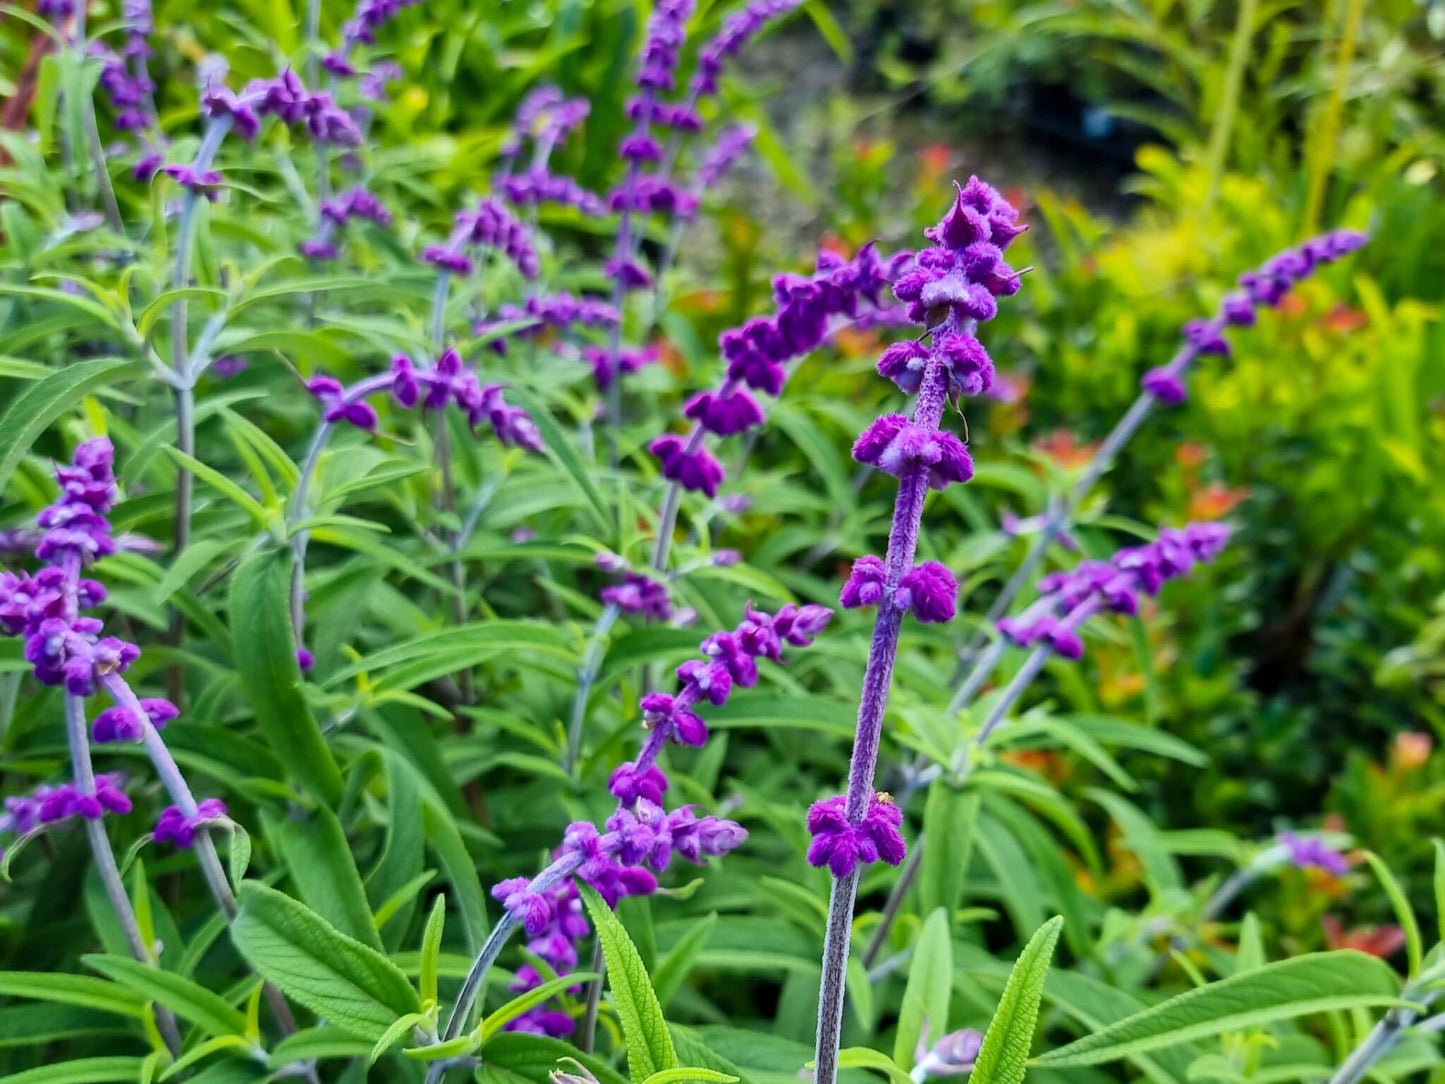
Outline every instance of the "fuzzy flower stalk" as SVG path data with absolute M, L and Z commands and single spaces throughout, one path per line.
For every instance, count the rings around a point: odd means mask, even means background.
M 521 926 L 529 937 L 527 948 L 561 975 L 572 973 L 578 961 L 577 942 L 590 933 L 574 878 L 582 878 L 613 908 L 624 896 L 652 894 L 674 854 L 696 863 L 731 852 L 747 838 L 746 829 L 725 818 L 698 815 L 690 804 L 667 811 L 663 804 L 670 780 L 656 761 L 669 741 L 699 747 L 708 739 L 708 728 L 698 709 L 704 704 L 723 705 L 735 687 L 751 687 L 759 680 L 758 659 L 781 662 L 784 646 L 807 646 L 828 623 L 832 612 L 823 606 L 786 606 L 773 615 L 748 608 L 744 619 L 734 630 L 716 632 L 700 643 L 701 656 L 677 667 L 678 689 L 673 693 L 653 692 L 641 699 L 642 727 L 649 733 L 636 759 L 619 765 L 608 781 L 618 805 L 601 830 L 591 822 L 575 822 L 567 828 L 550 864 L 534 877 L 515 877 L 497 884 L 492 891 L 506 911 L 483 945 L 464 983 L 441 1038 L 449 1042 L 463 1033 L 486 974 L 512 933 Z M 575 1022 L 567 1014 L 547 1008 L 544 1002 L 510 1023 L 507 1029 L 557 1036 L 571 1033 Z M 543 977 L 529 965 L 519 969 L 512 990 L 519 992 L 538 987 Z M 428 1073 L 429 1084 L 439 1081 L 446 1067 L 439 1060 Z
M 874 421 L 854 445 L 854 457 L 898 478 L 898 492 L 886 554 L 859 558 L 840 596 L 844 607 L 876 606 L 875 626 L 864 676 L 846 794 L 817 802 L 808 813 L 810 864 L 828 867 L 834 877 L 824 944 L 815 1061 L 815 1082 L 829 1084 L 836 1082 L 851 927 L 861 866 L 881 859 L 896 866 L 905 858 L 901 811 L 888 796 L 875 792 L 874 779 L 883 723 L 903 617 L 909 613 L 922 622 L 945 622 L 954 616 L 957 586 L 949 570 L 935 562 L 913 564 L 927 491 L 970 480 L 974 469 L 967 449 L 955 435 L 939 428 L 948 401 L 982 393 L 992 381 L 993 365 L 975 334 L 979 323 L 995 316 L 998 298 L 1018 292 L 1019 277 L 1004 261 L 1003 251 L 1025 228 L 1017 223 L 1017 211 L 991 187 L 974 177 L 958 188 L 954 203 L 938 225 L 924 232 L 933 245 L 918 254 L 915 266 L 894 284 L 894 294 L 908 306 L 908 317 L 926 328 L 920 339 L 890 346 L 879 360 L 878 371 L 916 399 L 911 416 L 887 414 Z

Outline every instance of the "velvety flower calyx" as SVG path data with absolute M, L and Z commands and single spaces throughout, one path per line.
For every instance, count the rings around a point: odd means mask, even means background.
M 898 866 L 906 855 L 906 845 L 901 835 L 902 811 L 888 796 L 878 793 L 871 797 L 868 807 L 858 824 L 851 823 L 846 814 L 846 797 L 838 796 L 819 801 L 809 809 L 807 827 L 813 838 L 807 853 L 807 860 L 812 866 L 829 868 L 836 879 L 851 875 L 860 863 L 869 864 L 881 859 L 891 865 Z

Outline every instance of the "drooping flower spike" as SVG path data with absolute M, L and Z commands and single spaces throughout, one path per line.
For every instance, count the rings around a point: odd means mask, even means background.
M 684 663 L 676 670 L 681 686 L 676 694 L 652 693 L 642 698 L 642 726 L 650 733 L 638 757 L 614 770 L 608 785 L 619 805 L 600 830 L 588 821 L 570 824 L 551 864 L 534 878 L 514 877 L 497 884 L 491 893 L 503 904 L 508 916 L 491 934 L 497 946 L 518 925 L 528 934 L 528 948 L 563 976 L 577 967 L 577 943 L 591 931 L 572 877 L 581 877 L 613 907 L 623 896 L 652 894 L 675 853 L 694 863 L 729 853 L 746 839 L 747 831 L 733 821 L 713 816 L 698 816 L 694 806 L 663 809 L 668 780 L 655 761 L 667 740 L 702 746 L 708 736 L 706 724 L 693 708 L 704 703 L 723 704 L 734 686 L 749 687 L 757 682 L 757 658 L 781 661 L 783 646 L 807 646 L 826 625 L 832 613 L 826 607 L 789 605 L 772 614 L 747 608 L 745 619 L 733 631 L 714 633 L 701 643 L 703 658 Z M 572 1031 L 572 1018 L 542 1003 L 506 1026 L 511 1030 L 559 1036 Z M 510 989 L 518 993 L 533 988 L 544 980 L 534 967 L 522 967 Z M 620 558 L 604 554 L 598 563 L 606 570 L 620 570 Z M 468 1011 L 459 1002 L 447 1031 Z M 489 947 L 484 947 L 478 961 L 489 958 Z
M 1188 393 L 1184 377 L 1189 364 L 1200 355 L 1229 355 L 1230 348 L 1224 333 L 1227 328 L 1253 326 L 1261 307 L 1276 308 L 1292 288 L 1319 268 L 1362 248 L 1368 240 L 1368 234 L 1351 230 L 1337 230 L 1313 238 L 1294 248 L 1284 250 L 1257 269 L 1240 275 L 1238 282 L 1241 289 L 1225 296 L 1217 313 L 1212 319 L 1191 321 L 1184 326 L 1184 345 L 1167 365 L 1149 370 L 1142 379 L 1142 387 L 1160 403 L 1175 404 L 1185 401 Z
M 467 249 L 488 248 L 498 250 L 509 259 L 527 280 L 535 279 L 540 274 L 540 263 L 527 228 L 497 200 L 489 197 L 481 200 L 475 210 L 456 214 L 454 229 L 446 244 L 428 246 L 421 255 L 421 259 L 443 271 L 460 275 L 469 274 L 473 265 Z
M 1091 615 L 1103 611 L 1133 615 L 1139 611 L 1139 594 L 1155 595 L 1166 581 L 1186 576 L 1196 563 L 1213 562 L 1229 539 L 1229 526 L 1216 522 L 1197 522 L 1180 529 L 1162 529 L 1153 544 L 1122 549 L 1107 561 L 1085 561 L 1072 570 L 1048 574 L 1039 583 L 1041 597 L 1018 617 L 998 620 L 996 628 L 1008 641 L 1021 648 L 1048 641 L 1054 651 L 1067 658 L 1078 659 L 1084 654 L 1079 629 Z
M 883 293 L 913 258 L 906 252 L 885 261 L 869 243 L 849 261 L 826 249 L 819 252 L 816 272 L 808 277 L 781 274 L 774 279 L 775 315 L 752 318 L 739 327 L 722 333 L 718 341 L 722 355 L 728 362 L 727 377 L 719 389 L 695 394 L 684 407 L 684 414 L 695 422 L 687 436 L 669 433 L 654 439 L 648 448 L 659 461 L 662 475 L 684 489 L 714 497 L 726 474 L 719 460 L 705 446 L 705 435 L 729 436 L 759 425 L 764 417 L 753 392 L 777 396 L 786 380 L 787 363 L 818 348 L 830 332 L 832 320 L 850 319 L 889 308 Z

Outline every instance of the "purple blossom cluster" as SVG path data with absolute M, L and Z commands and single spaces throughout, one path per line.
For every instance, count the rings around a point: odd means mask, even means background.
M 545 165 L 552 149 L 564 142 L 570 133 L 584 122 L 590 112 L 590 103 L 583 98 L 566 99 L 559 88 L 548 84 L 533 90 L 524 98 L 516 113 L 511 134 L 501 150 L 504 160 L 508 162 L 521 154 L 527 142 L 532 142 L 534 149 L 534 165 Z
M 333 260 L 339 255 L 335 236 L 352 218 L 368 221 L 380 226 L 388 226 L 392 220 L 392 214 L 377 197 L 364 186 L 358 185 L 320 202 L 320 228 L 317 235 L 301 242 L 298 247 L 302 255 L 319 260 Z
M 694 175 L 694 192 L 700 193 L 714 187 L 751 145 L 757 134 L 756 128 L 745 125 L 734 125 L 722 129 L 701 158 Z
M 901 834 L 902 810 L 886 793 L 875 792 L 862 818 L 855 823 L 846 815 L 846 796 L 840 795 L 822 800 L 810 807 L 807 817 L 807 826 L 812 838 L 807 854 L 808 863 L 817 867 L 828 867 L 835 878 L 847 877 L 861 863 L 870 864 L 881 859 L 891 865 L 898 866 L 906 855 L 906 845 Z
M 655 346 L 636 348 L 621 348 L 615 354 L 604 346 L 588 345 L 581 348 L 581 358 L 591 366 L 595 382 L 599 390 L 605 391 L 618 377 L 634 373 L 658 361 L 660 356 L 659 349 Z
M 505 403 L 502 384 L 482 385 L 475 372 L 465 367 L 455 349 L 444 350 L 433 367 L 418 367 L 407 354 L 395 356 L 389 376 L 368 378 L 348 387 L 329 375 L 316 376 L 306 383 L 309 391 L 322 403 L 326 423 L 344 422 L 366 430 L 373 430 L 378 422 L 377 412 L 366 400 L 368 396 L 388 389 L 398 404 L 407 409 L 439 410 L 451 403 L 464 413 L 473 430 L 485 422 L 503 444 L 519 446 L 538 453 L 545 450 L 538 429 L 524 409 Z
M 667 586 L 651 576 L 628 568 L 626 561 L 618 555 L 604 551 L 597 555 L 595 562 L 601 571 L 621 574 L 621 582 L 602 588 L 600 595 L 602 602 L 615 606 L 625 614 L 642 616 L 659 621 L 669 621 L 673 616 L 673 610 Z
M 273 115 L 290 127 L 305 129 L 317 142 L 350 147 L 358 146 L 362 141 L 362 135 L 351 115 L 337 104 L 330 93 L 308 91 L 295 72 L 288 69 L 272 79 L 252 80 L 237 94 L 218 81 L 212 82 L 202 93 L 202 111 L 209 119 L 228 118 L 232 129 L 249 142 L 259 133 L 261 117 Z
M 177 847 L 187 849 L 193 846 L 198 831 L 204 828 L 225 823 L 227 819 L 225 803 L 216 797 L 199 801 L 195 814 L 187 816 L 177 805 L 169 806 L 162 811 L 153 834 L 155 841 L 171 843 Z
M 1317 836 L 1301 837 L 1292 832 L 1286 831 L 1279 836 L 1279 843 L 1285 848 L 1290 864 L 1302 869 L 1317 868 L 1338 877 L 1349 872 L 1349 863 L 1344 855 L 1330 846 Z
M 528 297 L 521 306 L 508 302 L 499 306 L 494 317 L 473 324 L 473 333 L 479 337 L 487 336 L 497 329 L 522 321 L 526 322 L 525 326 L 511 329 L 491 340 L 488 345 L 498 354 L 505 356 L 509 338 L 536 338 L 548 331 L 564 332 L 574 327 L 593 328 L 609 328 L 617 324 L 620 317 L 616 308 L 601 299 L 585 296 L 575 296 L 565 291 L 549 295 Z
M 322 62 L 326 70 L 337 76 L 346 77 L 354 76 L 357 72 L 350 60 L 351 51 L 359 44 L 375 45 L 377 31 L 403 9 L 417 4 L 421 0 L 359 0 L 352 18 L 343 24 L 341 47 L 324 57 Z
M 1230 528 L 1220 522 L 1197 522 L 1178 529 L 1163 528 L 1154 543 L 1122 549 L 1106 561 L 1085 561 L 1072 570 L 1052 573 L 1039 581 L 1041 597 L 1018 616 L 997 621 L 998 631 L 1015 646 L 1026 647 L 1047 641 L 1053 651 L 1067 658 L 1079 659 L 1085 650 L 1078 630 L 1089 617 L 1101 610 L 1125 614 L 1138 613 L 1140 593 L 1155 596 L 1165 582 L 1185 576 L 1196 564 L 1214 561 L 1229 539 Z
M 752 0 L 745 7 L 727 16 L 719 33 L 700 50 L 691 88 L 693 101 L 718 93 L 719 80 L 726 61 L 736 55 L 767 23 L 799 7 L 803 0 Z
M 133 175 L 142 182 L 150 181 L 163 163 L 154 98 L 155 85 L 149 74 L 148 61 L 153 53 L 148 39 L 155 31 L 150 0 L 124 0 L 122 11 L 124 19 L 124 32 L 119 52 L 97 41 L 90 45 L 90 51 L 101 58 L 100 88 L 107 94 L 114 113 L 114 123 L 117 129 L 136 134 L 140 142 L 140 156 L 132 169 Z
M 71 697 L 90 697 L 103 689 L 113 703 L 95 716 L 91 731 L 95 743 L 144 741 L 178 715 L 174 703 L 160 698 L 138 698 L 121 675 L 141 654 L 135 645 L 103 634 L 103 622 L 81 612 L 104 603 L 107 594 L 102 584 L 81 575 L 84 566 L 117 550 L 108 517 L 116 495 L 112 445 L 107 438 L 96 438 L 78 445 L 71 463 L 54 467 L 61 496 L 38 515 L 34 554 L 42 566 L 33 572 L 0 572 L 0 632 L 24 638 L 24 654 L 38 682 L 63 686 Z M 124 814 L 131 808 L 118 775 L 97 775 L 92 794 L 75 783 L 41 787 L 29 798 L 7 798 L 5 825 L 22 835 L 42 825 L 76 814 L 94 820 L 105 810 Z M 214 799 L 201 803 L 206 812 L 184 837 L 188 847 L 196 827 L 224 814 L 224 805 Z M 182 815 L 178 809 L 162 816 L 163 825 Z M 180 839 L 157 829 L 157 839 Z
M 726 474 L 720 462 L 704 445 L 705 434 L 732 435 L 761 424 L 763 412 L 752 390 L 776 396 L 786 380 L 786 363 L 818 348 L 827 336 L 834 318 L 852 318 L 888 307 L 882 294 L 913 258 L 906 252 L 885 261 L 870 243 L 849 261 L 826 249 L 819 252 L 816 272 L 812 276 L 778 275 L 773 283 L 777 311 L 771 317 L 756 317 L 720 336 L 719 347 L 728 364 L 727 378 L 718 390 L 699 393 L 686 402 L 683 413 L 695 422 L 689 436 L 667 433 L 655 439 L 648 448 L 660 462 L 663 476 L 686 489 L 714 497 Z
M 77 783 L 41 784 L 29 794 L 5 797 L 3 805 L 4 812 L 0 814 L 0 835 L 8 834 L 19 840 L 74 817 L 98 821 L 107 811 L 122 815 L 130 812 L 133 804 L 122 789 L 124 778 L 119 772 L 95 775 L 93 792 L 86 793 Z
M 572 876 L 581 876 L 612 907 L 624 896 L 652 894 L 675 853 L 694 863 L 729 853 L 746 839 L 746 830 L 731 820 L 709 815 L 699 817 L 693 805 L 666 811 L 662 804 L 669 780 L 655 762 L 668 739 L 701 746 L 707 739 L 706 723 L 691 708 L 704 700 L 718 706 L 726 701 L 734 685 L 749 687 L 758 681 L 757 659 L 781 661 L 783 645 L 808 646 L 832 616 L 827 607 L 787 605 L 773 615 L 748 607 L 745 618 L 734 631 L 714 633 L 700 644 L 704 657 L 684 663 L 676 670 L 682 688 L 674 695 L 653 692 L 642 699 L 643 725 L 650 733 L 636 761 L 624 763 L 611 776 L 608 787 L 619 803 L 601 831 L 590 822 L 574 822 L 567 829 L 550 865 L 534 878 L 516 877 L 497 884 L 492 893 L 528 935 L 528 950 L 547 962 L 560 976 L 572 972 L 578 961 L 576 943 L 590 932 Z M 574 1023 L 569 1015 L 546 1007 L 544 1002 L 509 1024 L 508 1029 L 559 1036 L 570 1034 Z M 523 966 L 511 987 L 514 993 L 532 989 L 544 980 L 534 967 Z
M 1229 327 L 1246 327 L 1254 324 L 1260 307 L 1277 307 L 1294 286 L 1317 270 L 1361 248 L 1368 240 L 1367 234 L 1350 230 L 1337 230 L 1313 238 L 1296 247 L 1279 253 L 1257 269 L 1240 275 L 1237 284 L 1242 288 L 1225 296 L 1217 313 L 1212 319 L 1191 321 L 1184 326 L 1184 345 L 1168 364 L 1148 371 L 1142 379 L 1142 388 L 1162 404 L 1176 404 L 1184 401 L 1188 395 L 1184 375 L 1191 362 L 1200 355 L 1228 355 L 1231 350 L 1223 332 Z
M 903 615 L 910 613 L 922 622 L 946 622 L 955 616 L 957 585 L 951 572 L 935 560 L 914 564 L 926 492 L 971 479 L 972 461 L 961 440 L 940 428 L 947 399 L 986 390 L 994 370 L 975 334 L 978 324 L 996 315 L 997 298 L 1017 292 L 1019 278 L 1004 261 L 1004 250 L 1025 230 L 1015 209 L 992 187 L 972 176 L 966 185 L 955 185 L 957 197 L 938 225 L 923 231 L 932 243 L 895 276 L 892 289 L 911 321 L 925 325 L 924 336 L 888 347 L 880 358 L 877 371 L 916 399 L 912 416 L 894 412 L 879 417 L 858 437 L 853 457 L 900 479 L 886 556 L 865 555 L 856 560 L 839 596 L 843 607 L 878 607 L 862 692 L 847 794 L 815 802 L 808 814 L 810 864 L 828 867 L 838 880 L 852 876 L 859 864 L 881 860 L 897 865 L 905 855 L 899 807 L 873 789 L 877 753 Z M 844 914 L 830 907 L 829 940 L 843 936 Z M 824 989 L 842 977 L 830 970 L 825 974 Z
M 601 215 L 606 208 L 602 198 L 582 186 L 573 178 L 553 173 L 545 166 L 531 166 L 525 171 L 504 176 L 499 180 L 502 191 L 511 203 L 521 206 L 534 206 L 546 203 L 575 207 L 586 215 Z
M 964 1029 L 944 1035 L 930 1046 L 927 1041 L 926 1024 L 915 1052 L 914 1076 L 925 1080 L 934 1077 L 962 1075 L 971 1072 L 983 1045 L 984 1035 L 975 1029 Z
M 446 244 L 429 246 L 422 253 L 422 260 L 446 272 L 459 275 L 469 274 L 473 265 L 465 250 L 469 248 L 487 248 L 499 250 L 512 261 L 524 278 L 532 281 L 540 272 L 540 263 L 527 229 L 497 199 L 485 198 L 474 211 L 462 211 L 456 216 L 454 229 Z

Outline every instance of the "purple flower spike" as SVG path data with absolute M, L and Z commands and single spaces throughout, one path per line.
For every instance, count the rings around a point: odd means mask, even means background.
M 1259 308 L 1278 306 L 1292 289 L 1321 266 L 1331 263 L 1359 249 L 1368 241 L 1367 235 L 1355 231 L 1341 230 L 1322 235 L 1276 255 L 1259 268 L 1240 275 L 1239 284 L 1243 290 L 1226 295 L 1213 319 L 1189 321 L 1183 328 L 1184 344 L 1169 365 L 1149 370 L 1142 379 L 1143 390 L 1161 404 L 1174 405 L 1187 400 L 1186 370 L 1196 357 L 1210 354 L 1229 355 L 1230 348 L 1223 331 L 1230 326 L 1252 326 L 1256 321 Z
M 144 735 L 147 721 L 158 729 L 163 729 L 167 723 L 178 715 L 178 709 L 170 701 L 162 699 L 143 699 L 139 702 L 146 718 L 141 718 L 134 710 L 123 705 L 116 705 L 103 710 L 94 720 L 92 734 L 97 743 L 116 741 L 140 741 Z
M 898 866 L 906 855 L 906 845 L 901 835 L 902 811 L 886 794 L 875 793 L 866 812 L 859 824 L 850 823 L 845 813 L 846 798 L 840 795 L 817 802 L 808 810 L 807 827 L 813 838 L 807 853 L 807 862 L 816 867 L 828 867 L 835 878 L 844 878 L 851 874 L 859 863 L 870 864 L 881 859 L 891 865 Z
M 997 631 L 1017 647 L 1028 647 L 1047 639 L 1056 653 L 1071 659 L 1081 658 L 1085 647 L 1077 630 L 1099 608 L 1128 615 L 1137 612 L 1139 593 L 1155 595 L 1165 582 L 1186 575 L 1197 563 L 1213 561 L 1225 546 L 1230 533 L 1227 525 L 1219 523 L 1192 523 L 1182 529 L 1162 529 L 1154 543 L 1118 550 L 1109 561 L 1085 561 L 1071 571 L 1053 573 L 1039 580 L 1040 598 L 1018 617 L 1001 619 L 996 625 Z
M 734 56 L 771 21 L 797 8 L 802 0 L 752 0 L 745 7 L 728 15 L 724 22 L 721 32 L 700 50 L 692 87 L 694 99 L 717 93 L 719 79 L 726 60 Z

